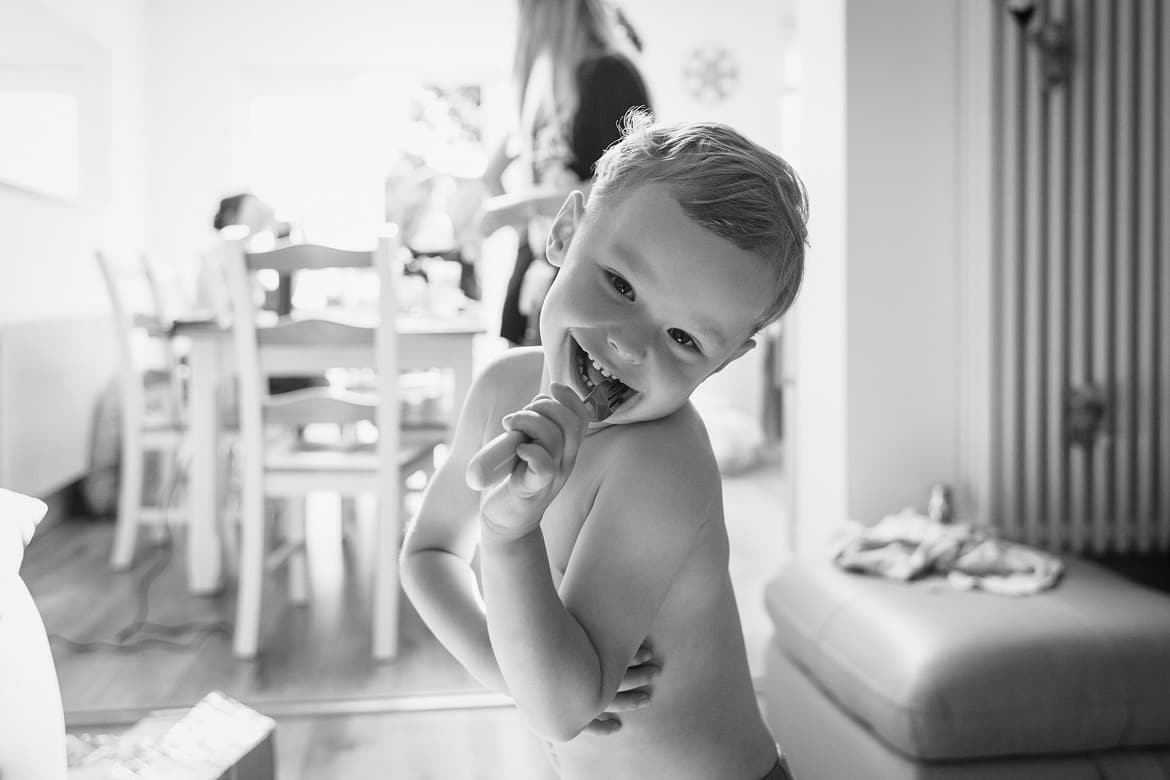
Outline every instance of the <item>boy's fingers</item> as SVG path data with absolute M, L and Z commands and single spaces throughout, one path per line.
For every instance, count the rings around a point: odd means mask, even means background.
M 526 442 L 517 446 L 516 453 L 519 459 L 524 462 L 529 472 L 540 481 L 546 481 L 551 478 L 555 470 L 552 458 L 545 448 L 536 443 Z
M 629 712 L 645 708 L 649 706 L 651 698 L 647 692 L 643 691 L 629 691 L 618 693 L 611 704 L 606 709 L 607 713 Z
M 627 669 L 619 685 L 619 691 L 629 691 L 647 685 L 656 679 L 660 671 L 657 666 L 647 664 L 647 665 L 632 666 Z
M 530 440 L 541 443 L 551 452 L 563 449 L 565 440 L 565 434 L 562 428 L 553 420 L 535 411 L 523 410 L 505 417 L 504 427 L 508 430 L 515 430 L 521 432 Z
M 554 398 L 539 394 L 527 407 L 504 418 L 503 425 L 507 430 L 518 430 L 533 440 L 542 444 L 559 458 L 561 467 L 567 472 L 571 470 L 585 430 L 585 421 L 568 407 Z M 557 384 L 556 391 L 567 399 L 575 397 L 571 390 Z
M 605 735 L 614 733 L 620 730 L 621 726 L 621 721 L 617 718 L 603 714 L 586 725 L 584 732 L 595 735 Z
M 555 398 L 539 397 L 525 407 L 532 411 L 544 415 L 553 420 L 567 432 L 584 428 L 586 423 L 584 418 L 580 416 L 578 412 Z M 575 396 L 571 390 L 566 390 L 564 394 L 566 398 Z
M 585 405 L 572 389 L 558 383 L 552 383 L 550 390 L 556 402 L 557 409 L 550 410 L 550 413 L 556 415 L 562 426 L 565 437 L 565 466 L 570 469 L 575 462 L 576 455 L 586 431 L 589 419 Z

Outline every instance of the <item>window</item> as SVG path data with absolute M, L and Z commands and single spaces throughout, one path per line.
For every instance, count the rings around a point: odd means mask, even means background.
M 75 200 L 80 196 L 79 123 L 77 75 L 67 70 L 53 71 L 12 67 L 0 69 L 0 179 L 16 186 L 68 200 Z
M 310 240 L 343 244 L 367 239 L 387 217 L 388 199 L 401 195 L 402 185 L 412 186 L 404 170 L 421 181 L 435 175 L 477 178 L 486 162 L 478 118 L 479 90 L 477 86 L 446 88 L 423 85 L 412 80 L 365 74 L 323 75 L 273 74 L 254 76 L 246 81 L 240 166 L 237 179 L 271 205 L 281 219 L 288 220 Z

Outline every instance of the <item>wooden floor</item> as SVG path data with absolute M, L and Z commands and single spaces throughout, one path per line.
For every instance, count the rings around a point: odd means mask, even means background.
M 118 652 L 94 643 L 82 649 L 70 642 L 112 643 L 119 631 L 136 620 L 145 593 L 151 623 L 171 625 L 230 623 L 235 605 L 230 586 L 220 597 L 195 598 L 184 591 L 182 533 L 166 546 L 143 545 L 132 571 L 113 574 L 105 564 L 113 532 L 111 523 L 77 520 L 59 524 L 32 542 L 21 570 L 49 630 L 70 729 L 93 731 L 131 722 L 151 709 L 188 706 L 210 690 L 220 690 L 278 719 L 277 742 L 281 780 L 364 776 L 360 768 L 378 765 L 394 777 L 550 778 L 539 744 L 526 733 L 515 712 L 479 687 L 432 637 L 405 600 L 401 624 L 401 651 L 394 663 L 374 663 L 370 657 L 368 594 L 354 550 L 343 542 L 335 513 L 317 512 L 310 531 L 312 598 L 308 607 L 287 605 L 282 577 L 267 578 L 262 656 L 251 663 L 234 660 L 226 633 L 187 633 L 170 638 L 191 646 L 166 646 L 156 641 Z M 753 670 L 759 677 L 769 629 L 762 602 L 764 585 L 786 553 L 784 484 L 778 453 L 771 453 L 762 466 L 746 475 L 724 480 L 725 506 L 731 544 L 731 566 Z
M 380 777 L 416 780 L 557 780 L 539 742 L 529 733 L 513 708 L 483 711 L 428 712 L 408 715 L 392 714 L 278 719 L 276 741 L 279 780 L 325 780 L 372 777 L 371 768 L 376 766 Z

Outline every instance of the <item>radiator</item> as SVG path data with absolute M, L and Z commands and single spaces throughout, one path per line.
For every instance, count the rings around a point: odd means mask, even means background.
M 1170 551 L 1170 87 L 1170 9 L 1160 0 L 1056 0 L 1029 4 L 993 0 L 995 170 L 994 346 L 992 521 L 1006 537 L 1055 550 L 1104 554 Z

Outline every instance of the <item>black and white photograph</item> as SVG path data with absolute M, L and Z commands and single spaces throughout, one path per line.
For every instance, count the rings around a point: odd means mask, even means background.
M 1170 780 L 1170 7 L 1161 0 L 186 0 L 0 0 L 0 779 L 36 780 Z

